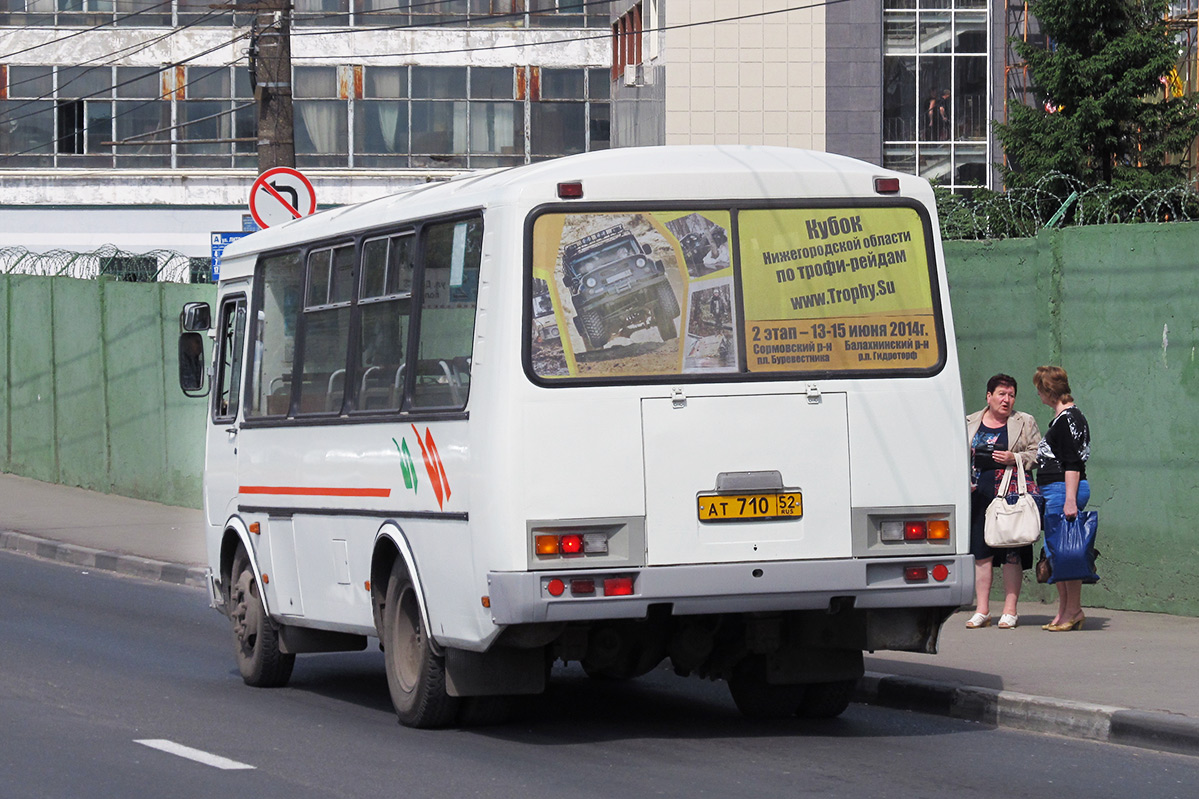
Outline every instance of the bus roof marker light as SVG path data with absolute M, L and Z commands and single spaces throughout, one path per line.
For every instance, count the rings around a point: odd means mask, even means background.
M 557 191 L 559 199 L 581 199 L 583 196 L 583 190 L 582 183 L 578 181 L 562 182 L 557 185 Z
M 899 192 L 900 188 L 900 182 L 898 177 L 876 177 L 874 180 L 874 186 L 876 193 L 883 194 L 895 194 Z

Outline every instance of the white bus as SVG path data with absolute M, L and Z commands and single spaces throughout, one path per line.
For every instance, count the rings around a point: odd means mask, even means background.
M 747 715 L 835 716 L 845 709 L 863 666 L 863 650 L 935 651 L 943 620 L 972 597 L 962 394 L 933 193 L 926 181 L 839 156 L 783 148 L 715 146 L 616 149 L 473 175 L 322 213 L 253 234 L 225 250 L 215 310 L 200 302 L 184 308 L 180 354 L 192 351 L 205 329 L 216 343 L 208 382 L 182 367 L 184 390 L 211 394 L 204 487 L 211 603 L 231 618 L 241 675 L 252 686 L 284 685 L 300 652 L 362 649 L 377 635 L 400 722 L 421 728 L 497 718 L 515 695 L 543 692 L 553 663 L 577 661 L 591 677 L 631 678 L 669 661 L 677 673 L 727 681 L 736 704 Z

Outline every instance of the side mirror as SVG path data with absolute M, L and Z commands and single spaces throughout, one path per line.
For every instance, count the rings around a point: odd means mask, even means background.
M 641 246 L 644 255 L 648 255 L 652 254 L 652 246 L 647 243 L 643 243 Z
M 211 329 L 211 308 L 206 302 L 189 302 L 184 305 L 180 318 L 181 330 L 186 331 L 201 332 Z
M 185 332 L 180 335 L 178 356 L 179 364 L 179 380 L 181 389 L 187 397 L 201 397 L 207 395 L 209 390 L 206 384 L 204 352 L 204 336 L 198 332 Z M 209 311 L 204 303 L 194 303 L 204 307 L 204 313 Z

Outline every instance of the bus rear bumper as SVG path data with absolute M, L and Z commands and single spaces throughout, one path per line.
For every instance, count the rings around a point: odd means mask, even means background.
M 973 601 L 974 557 L 966 554 L 939 557 L 765 562 L 635 567 L 620 569 L 518 572 L 493 572 L 488 575 L 490 611 L 496 625 L 645 618 L 651 606 L 670 605 L 672 616 L 833 609 L 848 606 L 858 609 L 957 607 Z

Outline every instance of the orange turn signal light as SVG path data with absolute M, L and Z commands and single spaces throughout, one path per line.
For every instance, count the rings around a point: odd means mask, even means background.
M 929 540 L 948 540 L 950 536 L 948 520 L 930 520 L 927 524 L 927 536 Z

